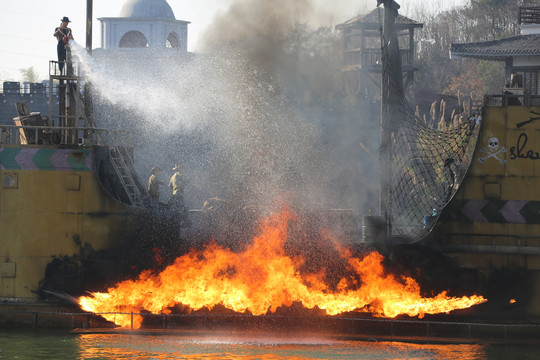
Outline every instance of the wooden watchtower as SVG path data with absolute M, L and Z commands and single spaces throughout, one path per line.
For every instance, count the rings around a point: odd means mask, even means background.
M 357 16 L 335 27 L 342 32 L 343 48 L 343 62 L 342 71 L 345 89 L 351 101 L 355 102 L 362 99 L 370 101 L 380 99 L 382 66 L 381 57 L 381 45 L 383 10 L 378 8 L 368 13 Z M 411 85 L 414 79 L 414 73 L 416 69 L 414 63 L 414 32 L 415 28 L 423 28 L 422 24 L 403 16 L 399 15 L 395 23 L 400 49 L 405 88 Z

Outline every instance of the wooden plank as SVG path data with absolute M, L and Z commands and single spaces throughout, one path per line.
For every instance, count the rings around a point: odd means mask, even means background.
M 22 118 L 22 117 L 30 115 L 30 112 L 25 100 L 20 102 L 16 102 L 15 105 L 17 110 L 18 116 Z
M 22 117 L 20 116 L 13 119 L 16 126 L 46 126 L 42 118 L 40 113 L 33 113 L 29 115 Z M 20 144 L 32 144 L 39 143 L 42 137 L 42 130 L 37 130 L 38 138 L 36 140 L 36 132 L 34 129 L 24 128 L 19 128 L 20 138 Z
M 20 144 L 28 144 L 25 133 L 23 128 L 19 128 L 19 134 Z M 19 127 L 22 126 L 21 118 L 19 117 L 15 117 L 17 118 L 13 118 L 15 125 Z

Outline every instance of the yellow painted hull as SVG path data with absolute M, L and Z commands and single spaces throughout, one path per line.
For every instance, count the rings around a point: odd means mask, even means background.
M 457 194 L 444 211 L 434 231 L 426 242 L 439 248 L 455 260 L 460 269 L 470 270 L 462 282 L 470 282 L 464 287 L 480 288 L 482 284 L 493 282 L 496 274 L 500 275 L 515 273 L 514 279 L 510 276 L 507 284 L 500 284 L 499 296 L 509 302 L 515 301 L 525 307 L 528 314 L 540 318 L 540 122 L 534 119 L 540 111 L 540 107 L 512 106 L 488 106 L 484 108 L 481 131 L 469 171 Z M 490 287 L 496 287 L 497 283 L 491 283 Z M 518 274 L 525 274 L 526 280 Z
M 39 283 L 44 279 L 47 265 L 55 258 L 81 256 L 82 249 L 95 251 L 106 250 L 125 245 L 132 237 L 136 224 L 140 223 L 140 215 L 135 209 L 114 199 L 103 190 L 93 169 L 92 150 L 68 150 L 60 154 L 58 149 L 48 148 L 46 156 L 38 157 L 44 152 L 43 147 L 30 148 L 26 146 L 18 148 L 4 148 L 0 150 L 0 177 L 3 183 L 0 189 L 0 300 L 38 300 Z M 54 164 L 55 159 L 59 159 L 58 164 Z

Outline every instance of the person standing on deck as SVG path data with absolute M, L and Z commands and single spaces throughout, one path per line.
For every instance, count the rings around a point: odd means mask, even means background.
M 187 182 L 184 174 L 182 174 L 182 167 L 180 163 L 176 163 L 173 168 L 173 174 L 170 179 L 169 183 L 169 187 L 172 193 L 169 203 L 173 211 L 177 211 L 180 215 L 180 219 L 184 224 L 187 219 L 187 212 L 185 207 L 184 196 L 184 189 Z
M 67 51 L 66 46 L 69 42 L 69 40 L 73 39 L 72 30 L 68 26 L 70 21 L 68 17 L 64 16 L 61 20 L 61 25 L 58 27 L 56 27 L 53 36 L 57 38 L 58 42 L 57 46 L 58 64 L 59 69 L 61 74 L 64 67 L 66 60 L 66 53 Z
M 161 170 L 159 167 L 155 166 L 151 169 L 151 175 L 148 181 L 148 192 L 151 198 L 155 203 L 159 203 L 160 194 L 159 187 L 160 185 L 166 183 L 158 179 L 159 173 L 160 175 Z

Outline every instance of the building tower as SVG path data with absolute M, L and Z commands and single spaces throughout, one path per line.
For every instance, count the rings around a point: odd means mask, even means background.
M 381 88 L 380 82 L 382 67 L 381 35 L 382 27 L 382 10 L 378 8 L 368 13 L 358 16 L 336 26 L 337 30 L 341 31 L 343 42 L 343 61 L 342 72 L 344 80 L 345 89 L 350 100 L 354 102 L 361 99 L 370 100 L 379 100 Z M 401 56 L 404 87 L 412 85 L 416 68 L 414 62 L 415 54 L 414 29 L 424 27 L 422 24 L 403 16 L 398 15 L 395 22 Z
M 115 50 L 123 48 L 144 48 L 161 49 L 168 48 L 175 49 L 182 52 L 187 52 L 187 29 L 189 22 L 176 19 L 170 6 L 166 0 L 127 0 L 121 9 L 119 17 L 111 17 L 99 18 L 101 25 L 101 45 L 103 50 Z

